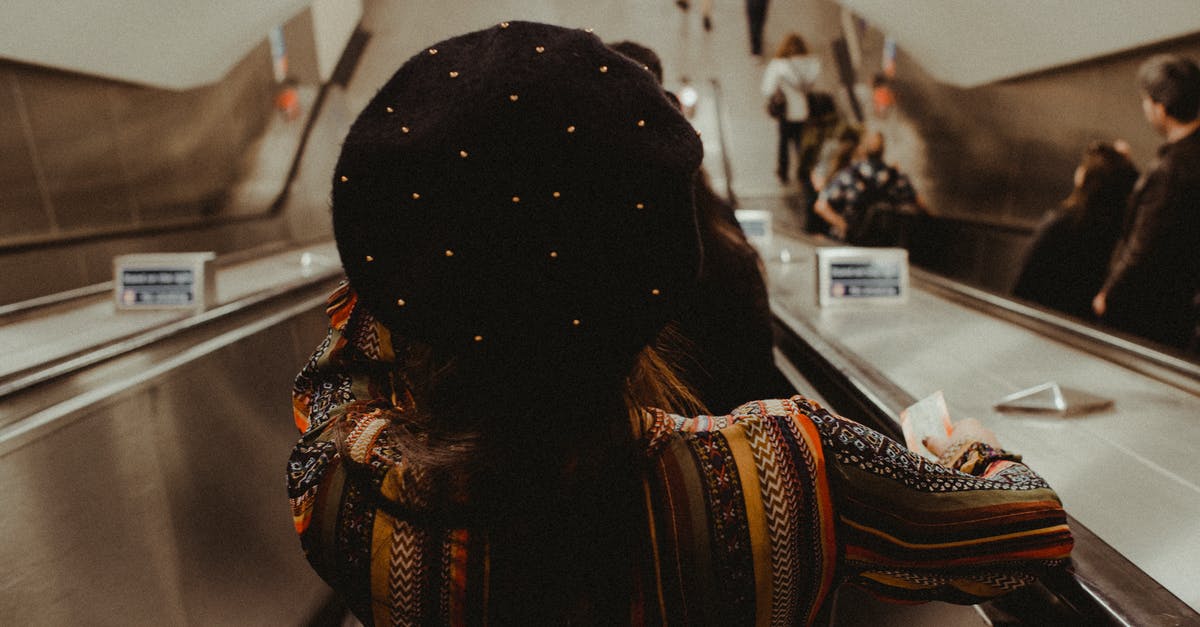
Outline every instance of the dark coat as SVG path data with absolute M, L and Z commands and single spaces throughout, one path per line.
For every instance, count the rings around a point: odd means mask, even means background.
M 1102 286 L 1106 277 L 1108 263 L 1119 235 L 1114 229 L 1098 222 L 1088 223 L 1081 220 L 1079 216 L 1061 209 L 1055 209 L 1048 213 L 1035 231 L 1013 291 L 1013 296 L 1034 302 L 1081 319 L 1090 320 L 1094 318 L 1091 308 L 1092 299 Z
M 1107 310 L 1103 322 L 1119 329 L 1177 348 L 1185 348 L 1192 339 L 1197 323 L 1197 314 L 1194 301 L 1200 288 L 1200 130 L 1182 139 L 1163 145 L 1159 150 L 1159 158 L 1145 174 L 1134 189 L 1122 237 L 1112 261 L 1104 289 L 1107 294 Z

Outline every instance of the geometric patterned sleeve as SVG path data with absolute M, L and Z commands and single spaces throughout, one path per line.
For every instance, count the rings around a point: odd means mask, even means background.
M 738 407 L 732 416 L 686 418 L 658 413 L 650 430 L 648 492 L 654 556 L 653 595 L 646 604 L 647 616 L 664 618 L 647 622 L 725 625 L 810 625 L 835 583 L 837 552 L 833 503 L 818 432 L 813 423 L 796 419 L 792 401 L 762 401 Z
M 798 409 L 821 433 L 837 515 L 842 581 L 867 589 L 879 597 L 901 601 L 937 600 L 970 605 L 1010 592 L 1035 580 L 1039 574 L 1065 564 L 1074 545 L 1060 500 L 1044 480 L 1012 455 L 977 442 L 953 454 L 946 465 L 930 462 L 899 443 L 860 424 L 831 414 L 810 401 L 796 400 Z
M 288 492 L 294 523 L 305 555 L 315 571 L 342 595 L 344 601 L 365 625 L 388 624 L 390 620 L 372 620 L 375 613 L 372 584 L 376 582 L 372 538 L 382 530 L 371 496 L 359 483 L 348 479 L 344 447 L 339 445 L 344 425 L 359 426 L 366 436 L 377 435 L 385 421 L 373 419 L 395 404 L 389 365 L 395 361 L 388 330 L 357 306 L 357 296 L 344 284 L 328 298 L 326 313 L 331 321 L 328 334 L 297 377 L 293 389 L 293 417 L 302 436 L 293 449 L 287 467 Z
M 686 418 L 660 413 L 653 418 L 647 452 L 651 460 L 647 494 L 654 541 L 654 597 L 647 599 L 646 612 L 688 623 L 780 625 L 811 624 L 827 595 L 841 583 L 856 584 L 885 599 L 912 602 L 935 600 L 969 604 L 997 596 L 1033 581 L 1042 571 L 1064 564 L 1073 545 L 1059 499 L 1042 479 L 1010 455 L 979 445 L 966 448 L 954 462 L 958 470 L 927 461 L 898 443 L 858 423 L 836 416 L 800 395 L 790 399 L 758 401 L 738 407 L 731 416 Z

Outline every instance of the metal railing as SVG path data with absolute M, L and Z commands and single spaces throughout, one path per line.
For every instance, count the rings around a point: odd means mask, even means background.
M 978 606 L 981 612 L 993 622 L 1011 624 L 1014 619 L 1020 624 L 1159 625 L 1200 624 L 1198 613 L 1071 516 L 1067 518 L 1075 539 L 1071 569 L 1044 577 L 1040 583 L 1022 589 L 1002 599 Z M 917 400 L 836 340 L 823 336 L 816 328 L 773 304 L 778 351 L 832 406 L 895 438 L 902 439 L 899 412 Z M 1005 319 L 1028 314 L 1030 323 L 1044 332 L 1057 322 L 1035 311 L 1023 311 L 1018 303 L 1000 303 L 988 298 L 975 302 L 979 308 L 999 308 Z M 933 281 L 918 272 L 923 288 L 937 283 L 939 294 L 953 291 L 956 302 L 965 302 L 977 295 L 969 288 L 953 290 L 945 280 Z M 1127 366 L 1141 356 L 1157 362 L 1145 349 L 1134 346 L 1121 363 Z M 1124 342 L 1112 342 L 1104 351 L 1120 350 Z M 1083 338 L 1094 335 L 1076 330 Z

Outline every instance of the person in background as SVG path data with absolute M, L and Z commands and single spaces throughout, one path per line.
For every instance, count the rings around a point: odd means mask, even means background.
M 651 49 L 634 41 L 625 40 L 608 44 L 610 48 L 628 57 L 638 63 L 653 75 L 656 81 L 661 85 L 664 79 L 664 72 L 662 63 L 658 54 Z
M 745 5 L 748 20 L 749 34 L 752 55 L 759 57 L 763 54 L 763 33 L 765 26 L 769 0 L 746 0 Z
M 821 147 L 818 158 L 810 176 L 810 182 L 812 193 L 811 201 L 805 204 L 804 230 L 810 233 L 827 232 L 829 224 L 815 212 L 815 204 L 820 192 L 828 183 L 834 174 L 849 166 L 857 153 L 862 131 L 857 125 L 847 123 L 842 125 L 835 137 L 826 140 Z
M 1103 284 L 1092 300 L 1092 309 L 1103 323 L 1173 348 L 1200 354 L 1195 336 L 1200 320 L 1196 310 L 1200 287 L 1200 189 L 1200 69 L 1194 60 L 1174 55 L 1158 55 L 1143 62 L 1136 77 L 1142 96 L 1142 108 L 1148 122 L 1167 141 L 1158 149 L 1158 157 L 1135 186 L 1121 236 Z
M 790 180 L 790 153 L 795 150 L 798 164 L 797 173 L 799 180 L 806 180 L 813 164 L 805 160 L 802 142 L 805 122 L 809 117 L 808 93 L 812 88 L 821 71 L 820 61 L 815 55 L 811 55 L 802 37 L 796 33 L 790 33 L 783 40 L 774 56 L 765 68 L 761 84 L 762 95 L 769 98 L 778 91 L 782 93 L 784 101 L 784 110 L 778 118 L 778 145 L 776 174 L 782 184 Z
M 702 18 L 702 24 L 705 31 L 711 31 L 713 26 L 712 15 L 713 0 L 700 0 L 700 11 Z M 685 12 L 690 8 L 690 4 L 689 0 L 676 0 L 676 5 Z
M 869 131 L 862 138 L 859 150 L 861 157 L 849 166 L 836 173 L 833 178 L 821 191 L 814 207 L 815 213 L 827 223 L 829 236 L 855 245 L 874 246 L 901 244 L 903 239 L 901 224 L 902 216 L 925 210 L 923 202 L 906 175 L 884 161 L 885 141 L 880 131 Z
M 860 127 L 850 124 L 845 124 L 835 137 L 825 142 L 821 149 L 817 164 L 814 168 L 810 178 L 813 186 L 818 192 L 826 186 L 834 174 L 849 166 L 857 154 L 862 132 Z
M 1059 208 L 1048 212 L 1035 231 L 1013 290 L 1013 295 L 1082 319 L 1092 319 L 1091 300 L 1106 279 L 1108 263 L 1120 234 L 1124 211 L 1139 173 L 1128 156 L 1109 143 L 1093 143 L 1086 149 L 1074 175 L 1074 188 Z
M 507 22 L 432 45 L 402 65 L 352 124 L 331 177 L 333 226 L 348 281 L 328 299 L 329 334 L 295 381 L 293 417 L 302 434 L 287 464 L 288 497 L 305 556 L 364 625 L 437 624 L 563 625 L 813 623 L 829 593 L 841 584 L 861 586 L 886 599 L 974 603 L 1009 592 L 1067 563 L 1073 542 L 1056 492 L 976 422 L 962 420 L 945 439 L 927 442 L 937 462 L 801 396 L 747 403 L 727 415 L 706 415 L 676 374 L 664 345 L 664 328 L 695 285 L 702 259 L 693 194 L 703 148 L 694 130 L 646 70 L 584 31 L 524 22 Z

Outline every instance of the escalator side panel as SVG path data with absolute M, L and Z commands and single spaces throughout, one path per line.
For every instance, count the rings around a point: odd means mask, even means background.
M 13 624 L 303 624 L 325 601 L 329 592 L 304 561 L 292 525 L 286 499 L 284 471 L 289 450 L 298 436 L 290 418 L 290 386 L 294 375 L 318 341 L 326 323 L 318 308 L 264 329 L 84 409 L 65 425 L 0 456 L 0 478 L 5 488 L 0 501 L 0 559 L 10 574 L 0 586 L 0 614 Z

